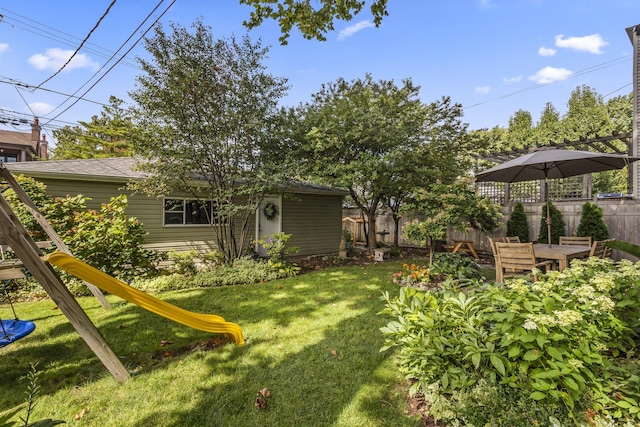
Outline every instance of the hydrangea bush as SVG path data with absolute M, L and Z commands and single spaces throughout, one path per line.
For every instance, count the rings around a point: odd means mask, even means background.
M 478 399 L 464 399 L 480 384 L 488 384 L 499 394 L 507 393 L 520 403 L 527 401 L 536 403 L 522 413 L 522 425 L 534 425 L 533 421 L 549 424 L 551 419 L 570 424 L 589 423 L 597 418 L 612 417 L 620 421 L 638 422 L 640 418 L 640 388 L 638 378 L 624 362 L 633 356 L 635 330 L 638 325 L 640 266 L 626 261 L 616 264 L 609 260 L 591 258 L 585 261 L 574 261 L 568 270 L 537 276 L 541 279 L 533 284 L 523 278 L 512 279 L 507 285 L 480 285 L 463 292 L 453 286 L 453 281 L 440 292 L 425 292 L 410 288 L 401 288 L 399 296 L 382 295 L 387 304 L 382 313 L 393 318 L 382 330 L 385 337 L 384 350 L 396 348 L 401 371 L 415 381 L 411 391 L 424 393 L 443 410 L 432 414 L 445 419 L 460 419 L 461 413 L 486 414 L 485 422 L 495 422 L 501 416 L 499 408 L 488 411 L 478 403 Z

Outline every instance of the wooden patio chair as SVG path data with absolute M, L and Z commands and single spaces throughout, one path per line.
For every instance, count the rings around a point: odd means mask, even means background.
M 592 246 L 592 240 L 590 236 L 585 237 L 567 236 L 559 236 L 559 245 L 571 245 Z
M 608 239 L 600 241 L 594 241 L 591 248 L 590 257 L 606 258 L 610 258 L 612 252 L 612 248 L 605 246 L 605 243 L 615 240 L 616 239 Z
M 505 237 L 495 238 L 488 237 L 490 245 L 492 252 L 493 257 L 494 255 L 494 259 L 497 255 L 495 245 L 495 243 L 499 242 L 503 243 L 506 242 Z
M 518 275 L 522 275 L 535 269 L 542 269 L 546 272 L 548 267 L 552 265 L 552 261 L 548 260 L 540 262 L 536 262 L 535 254 L 532 243 L 506 243 L 496 242 L 496 282 L 502 283 L 505 277 L 509 277 Z M 537 276 L 532 276 L 532 280 L 536 280 Z
M 509 236 L 505 238 L 507 243 L 521 243 L 519 236 Z

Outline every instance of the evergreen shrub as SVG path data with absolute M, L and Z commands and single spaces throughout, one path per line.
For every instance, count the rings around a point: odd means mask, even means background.
M 555 244 L 559 244 L 559 237 L 562 235 L 566 235 L 566 225 L 561 213 L 554 205 L 551 201 L 548 201 L 549 206 L 550 216 L 552 221 L 551 226 L 551 243 Z M 548 243 L 548 231 L 546 222 L 547 212 L 546 204 L 542 206 L 542 218 L 538 238 L 539 243 Z
M 514 207 L 509 220 L 507 222 L 507 236 L 518 236 L 521 242 L 525 243 L 530 241 L 528 220 L 521 202 L 518 202 Z
M 583 205 L 579 225 L 577 229 L 576 235 L 580 237 L 591 237 L 593 241 L 604 240 L 609 238 L 609 234 L 608 229 L 603 217 L 603 211 L 595 203 L 587 202 Z

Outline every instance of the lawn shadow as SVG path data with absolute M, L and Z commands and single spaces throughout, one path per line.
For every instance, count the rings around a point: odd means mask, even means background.
M 386 394 L 398 392 L 385 387 L 387 382 L 396 384 L 385 370 L 389 356 L 378 352 L 384 341 L 378 330 L 388 319 L 375 315 L 382 307 L 379 297 L 382 290 L 396 288 L 378 270 L 384 267 L 373 265 L 365 268 L 329 269 L 308 274 L 317 276 L 310 282 L 306 276 L 260 284 L 162 293 L 161 298 L 187 310 L 221 315 L 244 328 L 249 343 L 242 347 L 227 346 L 211 351 L 193 351 L 194 356 L 206 358 L 209 372 L 202 372 L 203 381 L 189 397 L 192 403 L 190 410 L 168 407 L 154 408 L 154 413 L 139 420 L 135 425 L 277 425 L 281 418 L 299 420 L 298 425 L 324 425 L 338 423 L 344 411 L 370 411 L 372 407 L 377 408 L 371 418 L 388 416 L 407 425 L 416 424 L 404 416 L 404 408 L 389 405 L 390 397 Z M 143 310 L 129 303 L 115 303 L 112 310 L 102 310 L 96 302 L 84 300 L 83 306 L 106 340 L 130 370 L 140 370 L 137 380 L 156 372 L 176 370 L 177 358 L 157 358 L 158 353 L 167 350 L 172 351 L 209 338 L 212 334 L 191 329 Z M 48 344 L 44 342 L 15 349 L 15 360 L 35 359 L 45 370 L 41 394 L 54 394 L 65 384 L 88 386 L 108 374 L 81 338 L 77 336 L 60 343 Z M 335 306 L 339 310 L 355 314 L 318 331 L 319 337 L 297 344 L 299 348 L 279 348 L 278 334 L 290 334 L 300 319 L 327 315 L 322 309 Z M 3 388 L 8 385 L 7 380 L 24 378 L 30 366 L 13 366 L 5 361 L 0 366 Z M 263 411 L 254 408 L 256 393 L 265 386 L 272 392 Z M 46 335 L 78 334 L 66 320 L 53 326 Z M 210 382 L 207 377 L 220 374 L 233 380 L 227 383 Z M 56 354 L 75 354 L 58 363 Z M 59 365 L 47 378 L 46 365 Z M 164 348 L 159 345 L 163 340 L 172 340 L 172 346 Z

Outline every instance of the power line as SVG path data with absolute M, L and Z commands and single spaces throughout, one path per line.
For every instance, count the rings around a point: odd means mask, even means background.
M 127 51 L 124 55 L 119 58 L 103 75 L 99 77 L 97 81 L 84 92 L 80 97 L 81 99 L 85 95 L 91 90 L 119 63 L 120 59 L 124 58 L 146 35 L 164 15 L 168 10 L 172 7 L 176 0 L 173 0 L 158 17 L 154 21 L 142 34 Z M 75 101 L 61 112 L 47 122 L 57 119 L 60 115 L 67 111 L 75 105 L 80 99 L 76 99 Z M 161 0 L 154 9 L 154 11 L 165 1 Z M 140 26 L 144 23 L 153 12 L 152 11 Z
M 0 23 L 4 23 L 18 28 L 44 38 L 55 41 L 70 47 L 75 47 L 81 39 L 77 37 L 55 28 L 31 19 L 2 7 L 0 9 L 14 15 L 10 16 L 4 15 L 4 20 L 0 19 Z M 85 51 L 104 58 L 108 58 L 112 51 L 90 42 L 86 42 Z M 127 58 L 122 64 L 131 68 L 140 69 L 137 63 Z M 37 25 L 32 25 L 25 21 L 31 22 Z M 93 49 L 88 46 L 92 46 L 100 50 Z M 14 16 L 24 19 L 22 21 Z M 23 25 L 16 25 L 15 23 Z
M 61 72 L 72 60 L 77 54 L 100 24 L 107 15 L 117 0 L 112 0 L 106 10 L 93 27 L 89 32 L 87 36 L 85 37 L 77 48 L 65 63 L 52 75 L 37 86 L 36 89 L 40 88 L 43 85 L 49 81 Z
M 624 56 L 599 64 L 598 64 L 580 71 L 570 74 L 566 79 L 577 77 L 587 74 L 625 62 L 631 61 L 631 55 L 622 55 Z M 523 92 L 534 90 L 563 81 L 561 80 L 557 80 L 551 82 L 541 83 L 517 90 L 495 98 L 463 107 L 463 109 L 467 109 L 479 106 L 502 99 L 517 95 Z
M 78 98 L 84 101 L 95 104 L 103 106 L 108 106 L 108 104 L 84 98 L 81 98 L 76 96 L 53 90 L 44 88 L 38 88 L 32 85 L 25 83 L 19 81 L 5 76 L 0 75 L 0 79 L 7 79 L 5 80 L 0 80 L 0 84 L 7 84 L 15 86 L 13 87 L 23 88 L 30 91 L 34 91 L 36 89 L 60 95 L 66 96 L 72 98 Z

